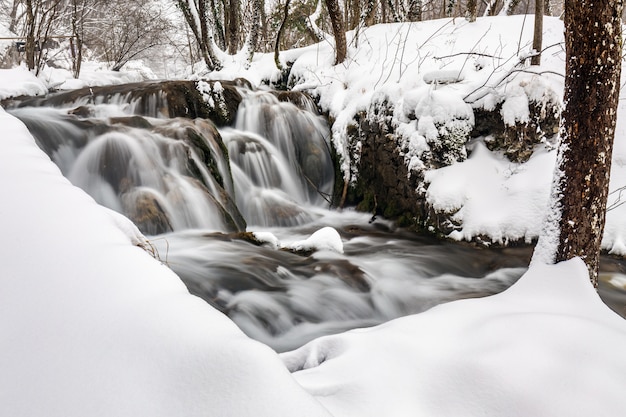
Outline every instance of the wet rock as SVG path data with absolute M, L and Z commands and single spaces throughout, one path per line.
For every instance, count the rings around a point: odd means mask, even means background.
M 528 120 L 523 122 L 517 121 L 513 124 L 505 124 L 502 115 L 502 107 L 503 103 L 499 103 L 494 109 L 488 110 L 481 108 L 474 109 L 476 123 L 471 135 L 473 137 L 484 136 L 487 147 L 493 151 L 501 151 L 510 161 L 518 163 L 526 162 L 530 157 L 538 144 L 549 142 L 558 134 L 560 120 L 561 104 L 556 100 L 550 100 L 543 102 L 529 100 L 528 104 L 529 114 Z
M 97 87 L 88 87 L 74 90 L 51 94 L 44 97 L 31 97 L 13 98 L 2 103 L 8 108 L 34 106 L 66 107 L 80 102 L 72 113 L 82 117 L 87 117 L 93 115 L 88 106 L 103 103 L 127 103 L 135 114 L 150 117 L 171 117 L 202 118 L 210 119 L 219 126 L 231 125 L 235 118 L 237 110 L 242 98 L 237 89 L 250 84 L 244 80 L 240 79 L 235 81 L 189 81 L 185 80 L 132 83 Z M 209 101 L 198 88 L 199 82 L 210 86 Z
M 141 232 L 147 235 L 156 235 L 171 232 L 173 229 L 169 219 L 162 205 L 159 201 L 158 196 L 147 190 L 142 190 L 136 189 L 131 192 L 125 193 L 122 197 L 122 201 L 125 213 L 137 226 Z

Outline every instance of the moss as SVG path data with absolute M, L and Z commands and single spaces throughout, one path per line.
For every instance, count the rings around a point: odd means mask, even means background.
M 356 209 L 359 211 L 372 213 L 376 215 L 375 211 L 377 208 L 376 197 L 373 191 L 369 190 L 365 190 L 362 197 L 361 201 L 356 205 Z

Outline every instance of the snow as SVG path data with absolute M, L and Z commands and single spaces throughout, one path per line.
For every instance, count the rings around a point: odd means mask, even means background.
M 429 416 L 491 416 L 524 417 L 533 415 L 554 416 L 620 416 L 626 404 L 622 391 L 626 383 L 626 363 L 618 349 L 601 348 L 620 345 L 626 339 L 626 323 L 604 305 L 591 286 L 585 265 L 579 258 L 555 266 L 540 265 L 531 269 L 506 292 L 486 298 L 457 301 L 439 306 L 421 314 L 398 319 L 373 328 L 355 330 L 318 339 L 295 351 L 283 354 L 282 358 L 299 382 L 335 416 L 377 417 L 382 415 L 398 417 L 422 415 Z
M 463 226 L 451 233 L 450 237 L 457 240 L 469 240 L 475 236 L 483 235 L 491 237 L 495 242 L 506 243 L 510 240 L 526 240 L 539 235 L 543 226 L 543 213 L 547 213 L 547 206 L 556 154 L 540 145 L 527 163 L 519 164 L 510 162 L 505 157 L 489 151 L 483 143 L 477 141 L 468 160 L 439 169 L 426 172 L 426 180 L 430 185 L 427 192 L 426 199 L 436 211 L 454 213 L 453 220 Z
M 28 71 L 26 67 L 22 66 L 17 68 L 7 69 L 0 69 L 0 100 L 5 98 L 26 95 L 33 96 L 46 94 L 48 89 L 44 82 L 39 79 L 33 74 Z
M 153 72 L 139 60 L 130 62 L 120 71 L 109 71 L 103 63 L 88 62 L 83 63 L 79 79 L 73 78 L 71 72 L 65 69 L 59 68 L 44 67 L 38 77 L 28 71 L 27 67 L 23 65 L 10 69 L 0 69 L 0 100 L 23 95 L 33 96 L 46 94 L 52 90 L 63 90 L 76 89 L 91 86 L 98 86 L 138 82 L 157 78 Z
M 312 234 L 311 236 L 304 240 L 284 244 L 284 247 L 297 251 L 323 251 L 323 250 L 335 252 L 341 254 L 344 252 L 343 247 L 343 243 L 337 230 L 332 227 L 324 227 Z

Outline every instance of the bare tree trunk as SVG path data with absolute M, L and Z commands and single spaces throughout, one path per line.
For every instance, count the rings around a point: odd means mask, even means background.
M 345 60 L 347 52 L 347 45 L 345 33 L 344 24 L 337 0 L 325 0 L 331 23 L 335 40 L 335 65 L 342 63 Z
M 531 65 L 540 65 L 541 61 L 542 40 L 543 28 L 543 12 L 544 0 L 535 0 L 535 14 L 533 44 L 533 49 L 536 54 L 531 59 Z
M 218 70 L 222 69 L 222 64 L 215 53 L 213 37 L 212 33 L 207 25 L 208 14 L 207 5 L 207 0 L 199 0 L 196 2 L 190 2 L 186 0 L 177 0 L 177 3 L 183 14 L 183 15 L 195 38 L 206 66 L 209 71 Z M 194 10 L 190 10 L 193 6 Z
M 71 52 L 73 60 L 72 64 L 73 76 L 78 79 L 80 73 L 82 64 L 83 32 L 85 12 L 85 4 L 81 2 L 79 6 L 79 0 L 72 0 L 72 12 L 71 21 L 73 38 L 70 39 Z
M 228 53 L 232 55 L 236 54 L 238 48 L 239 28 L 239 0 L 230 0 L 229 6 L 229 13 L 228 36 Z
M 423 1 L 421 0 L 413 0 L 409 5 L 409 9 L 407 15 L 407 20 L 412 22 L 417 21 L 422 21 L 423 5 Z
M 544 15 L 551 16 L 552 14 L 550 0 L 544 0 Z
M 470 22 L 475 22 L 477 18 L 477 4 L 476 0 L 468 0 L 466 5 L 467 9 L 466 14 L 466 19 Z
M 222 23 L 222 18 L 223 14 L 220 14 L 217 4 L 215 0 L 211 0 L 211 9 L 213 17 L 213 21 L 215 26 L 215 30 L 217 34 L 217 42 L 219 47 L 224 50 L 226 49 L 226 43 L 224 27 Z
M 565 107 L 562 114 L 561 141 L 552 190 L 551 211 L 533 256 L 533 261 L 552 263 L 580 256 L 587 265 L 593 285 L 597 287 L 597 282 L 600 248 L 604 227 L 613 142 L 620 85 L 622 38 L 621 30 L 622 0 L 596 0 L 591 8 L 587 2 L 570 0 L 565 3 L 566 74 L 564 96 Z
M 30 71 L 35 70 L 35 51 L 36 47 L 35 32 L 36 29 L 35 12 L 32 0 L 26 0 L 25 6 L 26 8 L 26 27 L 25 50 L 25 57 L 27 66 Z
M 361 12 L 360 23 L 363 26 L 370 26 L 374 24 L 375 18 L 376 4 L 376 0 L 365 0 L 365 6 Z
M 15 0 L 12 2 L 12 6 L 10 14 L 10 19 L 9 28 L 8 28 L 10 32 L 15 33 L 18 20 L 17 12 L 19 7 L 22 2 L 21 0 Z
M 282 21 L 277 33 L 276 38 L 274 50 L 274 59 L 276 66 L 280 71 L 284 69 L 280 61 L 279 56 L 280 46 L 280 42 L 284 29 L 289 16 L 289 12 L 290 0 L 286 0 L 284 8 L 284 12 Z
M 248 35 L 245 46 L 247 55 L 246 60 L 248 64 L 252 62 L 253 57 L 257 47 L 259 37 L 260 21 L 263 5 L 263 0 L 254 0 L 253 3 L 252 18 L 252 22 L 249 35 Z
M 393 22 L 398 22 L 402 21 L 402 20 L 398 14 L 396 5 L 393 0 L 387 0 L 386 4 L 387 4 L 390 13 L 393 20 Z

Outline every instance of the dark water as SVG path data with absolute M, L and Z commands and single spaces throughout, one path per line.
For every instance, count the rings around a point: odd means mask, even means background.
M 479 248 L 465 244 L 444 242 L 398 229 L 382 219 L 370 223 L 370 216 L 348 210 L 341 212 L 328 210 L 327 196 L 332 193 L 333 169 L 328 147 L 329 130 L 325 122 L 312 108 L 304 109 L 277 100 L 272 94 L 243 91 L 244 99 L 234 126 L 218 132 L 208 121 L 137 117 L 137 109 L 125 102 L 91 105 L 88 118 L 70 114 L 76 105 L 89 106 L 83 101 L 60 108 L 26 108 L 12 111 L 28 125 L 38 142 L 72 182 L 92 195 L 98 202 L 127 215 L 149 236 L 161 260 L 177 272 L 191 291 L 228 315 L 249 335 L 280 351 L 293 349 L 318 336 L 381 323 L 400 316 L 421 312 L 438 304 L 457 299 L 491 295 L 506 289 L 524 273 L 533 248 Z M 619 260 L 603 257 L 600 296 L 617 312 L 626 316 L 626 264 Z M 341 236 L 344 252 L 327 251 L 299 254 L 283 250 L 279 246 L 303 240 L 326 225 L 335 228 Z M 261 245 L 243 233 L 245 229 L 275 242 Z

